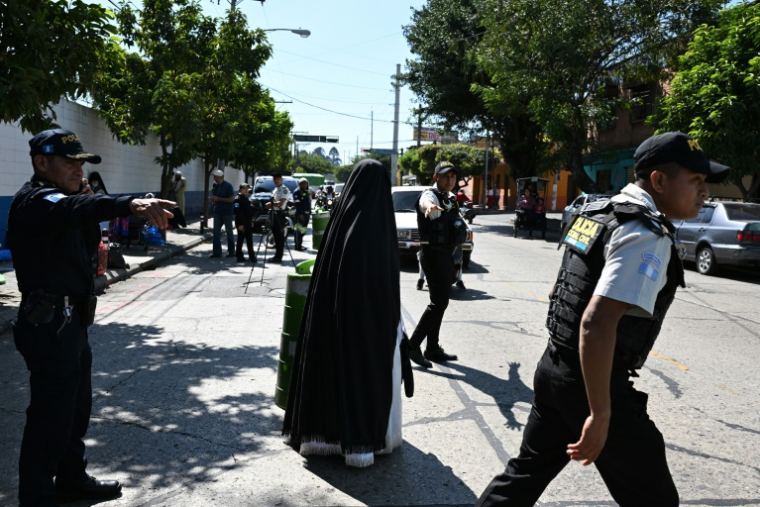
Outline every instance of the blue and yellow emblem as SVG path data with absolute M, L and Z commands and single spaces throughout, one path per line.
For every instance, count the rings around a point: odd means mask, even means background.
M 600 237 L 602 232 L 605 228 L 604 224 L 583 216 L 577 216 L 562 242 L 581 253 L 587 253 L 591 248 L 598 237 Z

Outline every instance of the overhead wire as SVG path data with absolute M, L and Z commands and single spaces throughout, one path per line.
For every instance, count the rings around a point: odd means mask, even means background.
M 350 85 L 342 83 L 335 82 L 317 79 L 309 77 L 275 70 L 271 69 L 267 69 L 267 72 L 273 72 L 281 74 L 308 80 L 345 87 L 363 89 L 383 91 L 387 91 L 387 88 L 366 87 L 362 86 L 354 85 Z
M 354 67 L 348 66 L 327 61 L 311 57 L 307 57 L 308 60 L 318 62 L 325 64 L 347 69 L 359 72 L 363 72 L 378 75 L 385 76 L 389 76 L 389 74 L 373 71 L 361 69 Z M 277 49 L 275 50 L 284 53 L 293 55 L 300 56 L 299 54 L 281 49 Z M 292 61 L 287 63 L 293 63 Z
M 330 113 L 353 118 L 369 121 L 374 121 L 384 123 L 395 123 L 394 121 L 375 119 L 368 117 L 364 117 L 347 113 L 337 111 L 326 108 L 313 104 L 304 101 L 278 90 L 261 83 L 261 84 L 265 86 L 271 90 L 281 94 L 295 101 L 311 107 L 325 111 Z M 399 121 L 400 125 L 401 124 L 413 125 L 411 123 L 407 122 Z

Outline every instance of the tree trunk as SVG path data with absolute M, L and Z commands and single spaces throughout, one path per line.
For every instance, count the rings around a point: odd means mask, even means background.
M 204 161 L 204 198 L 203 215 L 203 219 L 201 222 L 201 234 L 208 227 L 209 203 L 209 179 L 214 166 L 210 166 L 208 158 L 205 158 Z

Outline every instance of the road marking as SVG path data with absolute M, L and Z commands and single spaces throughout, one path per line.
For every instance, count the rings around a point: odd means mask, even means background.
M 690 369 L 687 366 L 683 365 L 672 359 L 658 353 L 654 351 L 650 351 L 650 354 L 656 357 L 664 360 L 676 366 L 683 371 L 686 371 Z
M 538 300 L 542 302 L 548 302 L 548 299 L 538 296 L 534 293 L 526 289 L 525 289 L 519 285 L 509 281 L 505 280 L 495 280 L 498 282 L 502 282 L 514 287 L 524 292 Z
M 736 395 L 740 395 L 740 393 L 738 392 L 736 392 L 726 386 L 714 384 L 714 385 L 720 389 L 728 391 L 731 394 Z

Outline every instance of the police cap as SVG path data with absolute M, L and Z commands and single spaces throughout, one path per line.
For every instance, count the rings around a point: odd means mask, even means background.
M 38 154 L 49 155 L 57 155 L 69 159 L 89 162 L 95 164 L 99 164 L 102 159 L 99 155 L 85 152 L 78 137 L 73 132 L 63 129 L 51 129 L 40 132 L 29 141 L 30 149 L 30 155 L 34 156 Z
M 634 154 L 634 170 L 637 175 L 643 173 L 645 169 L 663 164 L 674 163 L 681 165 L 694 172 L 707 175 L 706 182 L 711 183 L 717 183 L 723 181 L 728 175 L 729 167 L 709 160 L 695 139 L 683 132 L 668 132 L 647 138 L 638 148 Z
M 454 164 L 448 161 L 440 161 L 436 166 L 434 172 L 435 175 L 440 175 L 450 171 L 458 172 Z

